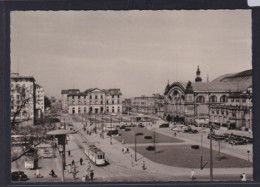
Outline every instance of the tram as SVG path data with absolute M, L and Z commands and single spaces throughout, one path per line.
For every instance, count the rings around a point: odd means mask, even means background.
M 105 153 L 98 148 L 94 145 L 89 145 L 87 149 L 85 149 L 85 153 L 91 162 L 93 162 L 96 166 L 100 166 L 105 165 L 106 161 L 105 163 Z

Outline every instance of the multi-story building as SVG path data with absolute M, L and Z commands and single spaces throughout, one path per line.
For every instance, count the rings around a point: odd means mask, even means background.
M 36 112 L 38 117 L 42 117 L 45 111 L 44 106 L 44 91 L 43 87 L 37 84 L 35 84 L 35 87 L 36 91 L 35 89 L 36 103 Z
M 35 97 L 35 81 L 34 77 L 30 76 L 21 76 L 20 77 L 18 73 L 12 73 L 11 76 L 10 84 L 11 88 L 10 87 L 11 95 L 11 125 L 16 125 L 20 123 L 24 122 L 28 124 L 34 124 L 35 120 L 35 110 L 36 106 Z
M 77 94 L 81 92 L 80 91 L 79 89 L 69 89 L 67 90 L 63 90 L 61 91 L 62 97 L 62 101 L 61 99 L 62 105 L 62 111 L 66 111 L 67 112 L 69 108 L 68 103 L 68 94 L 75 94 L 73 93 Z
M 64 104 L 67 100 L 68 112 L 71 114 L 110 114 L 112 113 L 117 114 L 121 114 L 122 112 L 122 107 L 121 98 L 122 94 L 120 90 L 121 89 L 107 89 L 91 88 L 93 89 L 88 89 L 83 92 L 78 91 L 80 90 L 75 91 L 75 90 L 70 92 L 68 91 L 63 90 L 62 92 L 63 96 L 62 95 L 63 101 L 62 99 L 63 109 L 65 109 L 66 108 Z M 67 94 L 67 98 L 66 99 L 65 94 Z
M 124 112 L 128 113 L 130 112 L 135 113 L 139 113 L 153 115 L 159 115 L 162 113 L 163 109 L 164 98 L 162 95 L 158 94 L 154 94 L 151 96 L 143 96 L 126 99 L 124 103 L 125 106 L 124 107 L 126 111 Z
M 240 128 L 241 126 L 245 126 L 251 129 L 252 114 L 251 105 L 252 107 L 252 70 L 249 70 L 237 73 L 223 75 L 210 82 L 202 82 L 200 75 L 200 71 L 198 66 L 195 82 L 175 82 L 167 85 L 164 93 L 165 99 L 164 111 L 164 116 L 171 116 L 174 121 L 184 121 L 189 123 L 193 123 L 197 120 L 207 120 L 222 125 L 232 126 L 235 128 Z M 234 100 L 241 100 L 242 102 L 236 102 L 236 106 L 230 103 Z M 243 98 L 246 94 L 247 99 L 244 102 L 247 106 L 243 105 Z M 242 108 L 247 111 L 241 112 Z M 239 97 L 241 99 L 235 99 L 235 97 Z M 221 110 L 216 109 L 221 107 Z M 233 115 L 234 112 L 237 115 Z M 250 89 L 251 93 L 249 93 Z
M 12 125 L 16 125 L 21 123 L 30 125 L 34 125 L 36 124 L 36 120 L 42 117 L 44 113 L 44 92 L 43 88 L 39 85 L 35 83 L 35 81 L 34 77 L 30 76 L 21 76 L 17 73 L 11 73 L 10 85 L 11 89 L 10 88 L 11 94 L 11 123 Z

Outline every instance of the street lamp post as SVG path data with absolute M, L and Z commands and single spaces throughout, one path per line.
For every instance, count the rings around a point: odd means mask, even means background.
M 212 129 L 213 131 L 212 127 L 212 123 L 210 123 L 210 181 L 213 181 L 213 157 L 212 142 Z

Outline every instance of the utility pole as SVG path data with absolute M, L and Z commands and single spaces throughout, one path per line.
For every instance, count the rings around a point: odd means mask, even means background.
M 213 157 L 212 142 L 212 123 L 210 123 L 210 181 L 213 181 Z

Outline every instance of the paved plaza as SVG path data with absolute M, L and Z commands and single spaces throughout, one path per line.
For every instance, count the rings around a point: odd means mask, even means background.
M 205 181 L 209 180 L 209 141 L 204 135 L 203 146 L 198 149 L 192 149 L 191 146 L 195 144 L 200 145 L 201 141 L 201 134 L 191 134 L 179 133 L 175 135 L 169 128 L 158 128 L 163 121 L 157 119 L 157 123 L 152 126 L 145 122 L 145 127 L 130 127 L 130 131 L 119 130 L 120 136 L 113 136 L 111 145 L 111 137 L 105 134 L 104 139 L 100 135 L 102 129 L 98 128 L 97 133 L 87 134 L 87 132 L 82 130 L 84 123 L 83 117 L 76 116 L 72 117 L 67 114 L 61 114 L 61 121 L 71 123 L 78 132 L 70 135 L 66 145 L 66 151 L 71 150 L 71 157 L 66 152 L 66 159 L 65 182 L 73 181 L 82 182 L 81 178 L 85 176 L 86 169 L 90 166 L 94 171 L 94 182 L 115 181 L 190 181 L 190 173 L 193 168 L 199 181 Z M 214 180 L 225 180 L 238 181 L 241 173 L 246 172 L 248 181 L 252 179 L 252 160 L 245 156 L 242 150 L 247 150 L 251 146 L 233 146 L 230 150 L 228 145 L 221 147 L 221 158 L 219 161 L 218 148 L 218 144 L 213 144 L 214 164 Z M 25 158 L 20 160 L 20 170 L 24 170 L 29 177 L 31 182 L 38 182 L 55 181 L 59 182 L 61 178 L 60 155 L 56 153 L 56 159 L 40 159 L 39 164 L 39 169 L 44 178 L 36 178 L 34 174 L 36 170 L 25 170 L 22 166 Z M 88 158 L 84 152 L 88 144 L 93 144 L 105 152 L 105 156 L 107 163 L 105 166 L 98 167 L 89 162 Z M 75 160 L 77 170 L 76 179 L 74 180 L 71 173 L 68 172 L 68 164 Z M 156 146 L 156 151 L 147 151 L 146 147 L 154 144 L 153 139 L 144 139 L 144 136 L 154 136 L 154 130 L 155 128 Z M 143 135 L 137 136 L 137 160 L 134 159 L 134 133 L 143 133 Z M 88 120 L 87 130 L 91 131 L 95 126 L 100 127 L 100 124 L 91 124 Z M 52 178 L 48 175 L 52 168 L 59 178 Z M 201 155 L 203 155 L 203 163 L 205 166 L 203 170 L 200 169 L 201 163 Z M 130 153 L 123 153 L 122 149 L 128 147 Z M 123 125 L 124 123 L 117 122 L 112 125 Z M 14 163 L 11 169 L 16 170 L 17 168 Z M 81 157 L 83 160 L 83 166 L 79 162 Z M 104 123 L 104 125 L 110 125 L 110 123 Z M 95 118 L 99 119 L 99 116 Z

